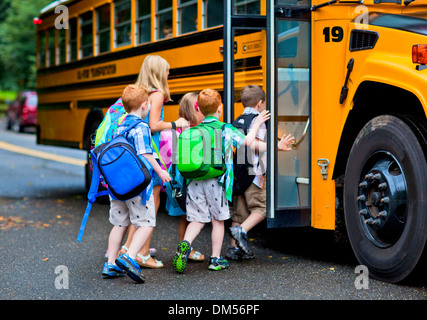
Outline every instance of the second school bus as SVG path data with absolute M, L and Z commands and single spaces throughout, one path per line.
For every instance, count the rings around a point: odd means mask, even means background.
M 419 268 L 425 249 L 427 229 L 427 26 L 427 0 L 371 0 L 359 1 L 285 0 L 248 1 L 196 0 L 183 1 L 177 0 L 76 0 L 54 2 L 43 10 L 39 17 L 42 21 L 37 30 L 38 58 L 37 86 L 39 101 L 37 139 L 39 143 L 84 149 L 90 149 L 90 136 L 101 121 L 107 109 L 120 95 L 125 85 L 135 82 L 143 59 L 150 54 L 162 55 L 171 65 L 169 83 L 173 101 L 165 105 L 165 121 L 172 121 L 178 118 L 177 100 L 185 93 L 210 88 L 216 89 L 222 94 L 224 105 L 224 120 L 230 122 L 242 112 L 239 93 L 246 84 L 261 85 L 267 94 L 267 105 L 272 117 L 268 125 L 267 226 L 278 228 L 309 226 L 319 229 L 341 231 L 347 235 L 359 263 L 368 266 L 371 277 L 391 282 L 400 282 Z M 67 6 L 69 17 L 69 29 L 54 29 L 55 7 L 60 4 Z M 292 133 L 296 138 L 293 151 L 282 153 L 276 151 L 277 140 L 284 133 Z M 162 28 L 167 24 L 172 26 L 172 38 L 167 38 Z

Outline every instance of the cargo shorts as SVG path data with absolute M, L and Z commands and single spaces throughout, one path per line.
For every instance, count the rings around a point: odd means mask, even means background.
M 265 217 L 266 215 L 266 184 L 261 188 L 256 185 L 253 182 L 244 193 L 243 195 L 233 196 L 233 206 L 231 210 L 231 217 L 232 221 L 237 223 L 242 224 L 253 211 Z
M 110 214 L 109 221 L 115 226 L 123 227 L 132 224 L 135 228 L 144 227 L 156 227 L 156 219 L 153 193 L 150 197 L 146 202 L 146 204 L 142 204 L 142 200 L 141 195 L 126 201 L 114 200 L 110 200 Z

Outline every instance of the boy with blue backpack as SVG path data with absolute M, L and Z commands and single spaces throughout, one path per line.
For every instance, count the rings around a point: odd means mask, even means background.
M 188 225 L 184 238 L 178 245 L 177 251 L 173 259 L 173 265 L 176 272 L 180 273 L 184 272 L 191 249 L 191 244 L 198 235 L 206 223 L 212 222 L 212 254 L 210 258 L 208 270 L 219 270 L 228 268 L 228 262 L 220 256 L 224 235 L 224 221 L 230 218 L 228 202 L 232 200 L 233 184 L 233 147 L 237 148 L 243 145 L 251 145 L 254 141 L 259 127 L 269 119 L 269 111 L 262 111 L 255 121 L 247 137 L 231 125 L 219 122 L 222 112 L 221 97 L 217 91 L 212 89 L 205 89 L 198 95 L 198 106 L 205 117 L 202 123 L 183 132 L 178 139 L 177 158 L 177 167 L 183 177 L 191 180 L 187 187 L 187 200 L 186 205 Z
M 104 265 L 102 275 L 107 278 L 122 276 L 126 270 L 130 278 L 139 283 L 145 282 L 144 277 L 136 260 L 136 256 L 148 238 L 156 224 L 154 201 L 152 193 L 153 185 L 151 179 L 150 182 L 143 192 L 135 197 L 125 201 L 116 200 L 110 197 L 110 216 L 109 221 L 114 225 L 110 233 L 108 243 L 108 260 Z M 144 157 L 159 176 L 163 183 L 170 181 L 170 177 L 167 171 L 163 170 L 159 165 L 153 156 L 153 150 L 151 138 L 151 132 L 148 124 L 143 121 L 149 111 L 147 106 L 148 96 L 146 91 L 137 85 L 130 85 L 125 88 L 122 97 L 123 105 L 128 114 L 123 122 L 117 129 L 115 137 L 124 133 L 125 137 L 133 147 L 139 157 Z M 116 258 L 120 248 L 121 242 L 130 224 L 134 225 L 137 229 L 133 237 L 127 252 Z M 132 179 L 132 177 L 124 177 L 124 179 Z

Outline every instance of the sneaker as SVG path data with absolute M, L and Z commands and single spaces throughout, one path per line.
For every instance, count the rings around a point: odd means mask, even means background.
M 246 253 L 241 250 L 240 248 L 232 247 L 234 246 L 229 246 L 226 253 L 225 257 L 228 259 L 233 260 L 241 260 L 252 259 L 255 257 L 253 252 Z
M 181 273 L 183 273 L 187 265 L 187 260 L 189 255 L 191 251 L 191 246 L 189 242 L 185 240 L 183 240 L 178 244 L 177 251 L 173 259 L 173 266 L 176 272 Z
M 120 277 L 124 276 L 125 272 L 125 271 L 120 268 L 116 265 L 111 264 L 105 261 L 102 272 L 102 276 L 105 278 L 111 278 Z
M 126 271 L 129 277 L 133 280 L 139 283 L 144 283 L 145 279 L 137 262 L 136 259 L 129 258 L 129 254 L 125 253 L 115 260 L 117 265 L 117 266 Z
M 219 258 L 215 257 L 210 257 L 210 260 L 208 268 L 210 270 L 218 271 L 217 270 L 227 269 L 229 265 L 228 264 L 227 260 L 223 259 L 221 255 Z
M 229 230 L 231 234 L 231 235 L 236 242 L 237 246 L 241 249 L 246 253 L 250 253 L 250 252 L 248 248 L 248 238 L 247 234 L 243 231 L 242 227 L 239 225 L 240 226 L 230 227 Z

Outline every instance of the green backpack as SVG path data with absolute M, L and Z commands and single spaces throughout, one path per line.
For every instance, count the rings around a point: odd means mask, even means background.
M 177 168 L 183 177 L 192 180 L 203 180 L 221 176 L 225 171 L 225 165 L 223 157 L 222 142 L 222 131 L 226 124 L 218 121 L 214 121 L 210 123 L 202 123 L 194 127 L 189 128 L 181 133 L 178 139 L 177 150 Z

